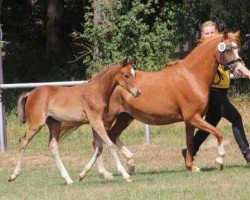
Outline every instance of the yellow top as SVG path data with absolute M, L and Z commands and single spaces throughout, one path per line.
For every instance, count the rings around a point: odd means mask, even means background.
M 215 88 L 225 88 L 223 89 L 229 88 L 230 84 L 230 73 L 227 69 L 226 71 L 222 65 L 219 65 L 217 70 L 215 78 L 212 84 L 212 87 Z

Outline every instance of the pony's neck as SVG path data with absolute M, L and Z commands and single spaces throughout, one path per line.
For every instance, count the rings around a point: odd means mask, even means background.
M 199 81 L 199 84 L 205 83 L 204 84 L 209 86 L 210 87 L 215 76 L 216 71 L 219 63 L 217 62 L 216 57 L 216 51 L 219 39 L 217 37 L 204 42 L 197 47 L 183 60 L 184 64 L 189 71 L 195 76 L 196 76 L 196 80 Z

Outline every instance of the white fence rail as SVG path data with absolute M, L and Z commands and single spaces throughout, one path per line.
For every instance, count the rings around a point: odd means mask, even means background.
M 0 84 L 0 151 L 3 152 L 6 150 L 7 146 L 6 126 L 5 108 L 2 102 L 2 90 L 7 89 L 12 89 L 29 88 L 33 88 L 41 86 L 49 85 L 64 86 L 71 86 L 87 82 L 88 81 L 68 81 L 64 82 L 49 82 L 33 83 L 29 83 L 9 84 Z M 146 142 L 149 144 L 150 144 L 150 132 L 149 125 L 145 125 Z

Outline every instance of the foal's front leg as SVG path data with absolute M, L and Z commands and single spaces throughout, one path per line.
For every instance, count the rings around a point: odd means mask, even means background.
M 125 112 L 119 113 L 114 124 L 110 130 L 110 125 L 112 125 L 115 119 L 114 116 L 116 116 L 116 114 L 111 112 L 108 113 L 107 127 L 106 127 L 109 132 L 108 134 L 113 143 L 117 144 L 116 145 L 121 151 L 127 159 L 127 163 L 129 175 L 134 173 L 135 166 L 133 157 L 133 153 L 120 141 L 119 137 L 124 130 L 129 126 L 134 119 L 131 115 Z M 107 175 L 111 174 L 104 168 L 102 157 L 101 155 L 97 160 L 97 166 L 100 174 L 106 178 L 106 175 Z M 100 173 L 104 171 L 106 173 L 102 174 L 104 173 Z M 109 176 L 107 177 L 108 178 L 109 178 Z
M 121 172 L 125 180 L 129 182 L 131 181 L 130 176 L 126 171 L 122 164 L 121 163 L 117 155 L 114 144 L 113 143 L 108 136 L 104 126 L 104 124 L 100 117 L 92 117 L 88 115 L 89 119 L 91 125 L 95 131 L 99 136 L 102 140 L 107 146 L 115 161 L 118 171 Z

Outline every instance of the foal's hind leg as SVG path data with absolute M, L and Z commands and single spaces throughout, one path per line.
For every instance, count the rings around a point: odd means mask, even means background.
M 102 154 L 103 146 L 101 138 L 94 132 L 96 131 L 93 131 L 94 139 L 96 147 L 95 148 L 95 152 L 93 156 L 86 166 L 85 166 L 83 171 L 79 174 L 79 181 L 81 181 L 87 174 L 92 168 L 94 164 L 98 157 Z
M 220 163 L 222 166 L 224 161 L 223 158 L 225 156 L 225 152 L 223 142 L 223 136 L 221 131 L 217 128 L 213 126 L 204 120 L 200 115 L 196 115 L 196 116 L 192 118 L 192 119 L 185 123 L 195 126 L 195 127 L 203 130 L 215 136 L 218 142 L 218 157 L 216 158 L 216 162 Z M 191 152 L 191 151 L 189 152 L 190 154 Z M 191 158 L 191 153 L 190 155 Z
M 16 167 L 13 174 L 10 176 L 9 176 L 8 180 L 9 182 L 14 180 L 20 175 L 22 171 L 22 167 L 23 159 L 24 152 L 28 144 L 39 130 L 41 129 L 43 125 L 29 125 L 29 127 L 26 133 L 20 138 L 19 143 L 19 148 L 18 152 L 19 156 L 18 155 Z
M 68 184 L 72 184 L 73 182 L 65 168 L 61 160 L 59 155 L 58 144 L 59 139 L 60 135 L 60 130 L 61 122 L 58 121 L 52 118 L 48 118 L 46 122 L 49 128 L 50 133 L 49 144 L 49 149 L 51 154 L 55 160 L 56 162 L 56 164 L 62 176 Z

